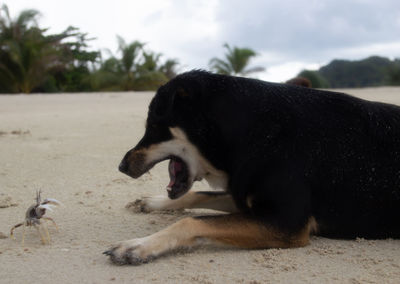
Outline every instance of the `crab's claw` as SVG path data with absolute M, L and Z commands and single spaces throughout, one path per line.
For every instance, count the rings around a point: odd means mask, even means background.
M 51 204 L 42 204 L 38 206 L 37 209 L 43 209 L 53 211 L 52 208 L 53 207 L 55 206 Z
M 53 198 L 47 198 L 40 204 L 43 205 L 49 204 L 51 205 L 60 206 L 64 205 L 61 202 Z

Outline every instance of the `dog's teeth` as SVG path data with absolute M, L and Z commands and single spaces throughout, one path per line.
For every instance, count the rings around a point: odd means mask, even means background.
M 171 187 L 167 187 L 166 189 L 168 192 L 172 191 L 172 188 Z

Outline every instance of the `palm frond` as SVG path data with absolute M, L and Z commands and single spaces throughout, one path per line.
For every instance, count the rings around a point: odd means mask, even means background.
M 40 12 L 36 10 L 30 9 L 29 10 L 25 10 L 20 13 L 15 22 L 15 26 L 20 27 L 27 28 L 30 26 L 28 25 L 33 25 L 37 26 L 37 17 L 40 16 Z
M 3 23 L 3 20 L 6 25 L 10 23 L 11 23 L 11 19 L 8 7 L 6 4 L 3 4 L 0 10 L 0 18 Z M 5 17 L 4 19 L 2 15 L 2 11 L 5 15 Z
M 223 60 L 218 58 L 212 58 L 209 63 L 210 68 L 215 72 L 221 74 L 225 74 L 227 75 L 232 74 L 233 70 L 231 65 Z
M 253 67 L 245 70 L 240 73 L 244 76 L 247 76 L 252 73 L 262 72 L 266 70 L 265 68 L 260 66 L 255 66 L 257 67 Z
M 138 62 L 137 61 L 140 53 L 145 44 L 138 41 L 135 41 L 127 45 L 125 41 L 122 37 L 118 36 L 117 37 L 119 46 L 119 50 L 121 53 L 121 62 L 124 69 L 124 72 L 128 73 L 134 71 L 133 68 Z
M 179 61 L 175 59 L 168 59 L 164 64 L 159 67 L 159 71 L 163 73 L 168 79 L 172 79 L 173 78 L 177 75 L 178 71 L 177 70 L 177 66 L 179 65 Z
M 212 58 L 209 63 L 210 68 L 214 71 L 221 74 L 238 75 L 243 75 L 245 76 L 251 73 L 260 71 L 262 67 L 246 68 L 249 64 L 251 58 L 257 56 L 257 53 L 251 49 L 247 48 L 241 48 L 228 46 L 230 45 L 226 43 L 222 46 L 226 49 L 225 58 L 226 59 Z

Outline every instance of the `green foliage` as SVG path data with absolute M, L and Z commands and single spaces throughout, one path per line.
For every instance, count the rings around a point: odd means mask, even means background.
M 59 68 L 51 73 L 51 77 L 56 79 L 57 91 L 70 92 L 74 92 L 91 91 L 90 86 L 87 82 L 87 77 L 89 77 L 91 72 L 91 68 L 98 60 L 100 53 L 96 51 L 88 51 L 88 41 L 93 40 L 92 38 L 88 38 L 88 34 L 79 32 L 79 28 L 69 26 L 64 32 L 59 35 L 54 36 L 62 36 L 65 40 L 60 44 L 59 55 L 63 63 L 62 68 Z M 43 92 L 49 92 L 51 91 L 45 88 L 44 87 Z
M 30 93 L 33 91 L 50 92 L 63 91 L 74 91 L 84 89 L 82 84 L 83 78 L 89 74 L 88 62 L 94 62 L 98 56 L 98 52 L 89 52 L 85 50 L 87 38 L 87 34 L 80 33 L 77 28 L 70 27 L 60 34 L 49 35 L 45 35 L 46 29 L 39 29 L 37 22 L 39 12 L 32 10 L 25 10 L 15 19 L 11 19 L 7 6 L 3 5 L 0 12 L 0 92 L 19 93 Z M 64 42 L 67 38 L 71 41 Z
M 399 86 L 400 84 L 400 59 L 397 59 L 393 61 L 393 64 L 387 68 L 387 84 L 390 85 L 394 85 Z
M 155 53 L 151 51 L 144 51 L 145 44 L 138 41 L 130 43 L 126 43 L 122 37 L 117 37 L 119 47 L 116 55 L 111 55 L 111 57 L 101 63 L 100 68 L 92 73 L 89 80 L 88 80 L 92 90 L 99 91 L 124 91 L 133 90 L 137 91 L 150 90 L 155 90 L 170 79 L 176 76 L 176 68 L 179 62 L 175 60 L 167 60 L 164 64 L 160 65 L 161 54 Z
M 176 76 L 179 63 L 176 59 L 169 59 L 162 61 L 162 54 L 145 49 L 146 44 L 139 41 L 135 41 L 128 43 L 121 37 L 117 36 L 118 48 L 117 53 L 103 60 L 99 51 L 91 51 L 88 43 L 94 38 L 89 38 L 88 34 L 80 32 L 78 28 L 70 26 L 60 34 L 48 34 L 46 29 L 40 28 L 38 24 L 40 13 L 35 10 L 25 10 L 14 18 L 11 17 L 7 6 L 3 5 L 0 9 L 0 93 L 63 92 L 151 90 L 154 90 Z M 359 61 L 335 60 L 317 71 L 303 70 L 298 76 L 308 78 L 314 88 L 339 88 L 393 85 L 400 85 L 400 59 L 392 60 L 383 57 L 373 56 Z M 215 73 L 246 76 L 254 72 L 266 70 L 261 67 L 249 67 L 250 60 L 258 55 L 254 50 L 247 48 L 241 48 L 224 44 L 225 54 L 223 59 L 214 57 L 209 62 L 210 69 Z
M 174 78 L 177 74 L 177 67 L 179 64 L 178 60 L 174 59 L 168 59 L 164 64 L 159 67 L 159 71 L 165 75 L 168 79 L 170 79 Z
M 54 58 L 54 51 L 50 46 L 54 43 L 49 39 L 45 39 L 42 34 L 43 30 L 39 29 L 37 25 L 37 19 L 39 12 L 32 10 L 24 10 L 15 20 L 11 19 L 7 6 L 3 5 L 0 11 L 0 79 L 1 91 L 12 92 L 20 92 L 29 93 L 35 87 L 46 79 L 48 69 L 52 68 L 58 63 Z M 56 64 L 52 64 L 53 60 Z
M 100 52 L 88 50 L 88 42 L 93 39 L 88 37 L 88 33 L 81 33 L 78 28 L 70 27 L 60 34 L 46 35 L 47 29 L 39 29 L 38 22 L 39 12 L 34 10 L 26 10 L 20 13 L 16 19 L 11 19 L 7 6 L 3 5 L 0 11 L 0 92 L 6 93 L 55 92 L 65 92 L 137 90 L 154 90 L 171 78 L 176 77 L 177 60 L 167 60 L 164 64 L 160 64 L 161 54 L 148 51 L 144 51 L 145 44 L 138 41 L 128 43 L 121 37 L 117 35 L 118 45 L 118 54 L 102 61 Z
M 332 88 L 352 88 L 357 87 L 380 86 L 388 82 L 388 69 L 393 63 L 387 58 L 375 56 L 371 57 L 358 61 L 338 60 L 334 60 L 327 65 L 320 68 L 319 73 L 327 79 L 330 83 Z
M 130 77 L 134 77 L 133 73 L 136 72 L 137 62 L 139 59 L 140 53 L 142 53 L 144 44 L 138 41 L 135 41 L 127 45 L 125 41 L 122 37 L 118 36 L 117 37 L 119 45 L 119 50 L 121 54 L 120 63 L 121 71 Z
M 251 58 L 256 57 L 257 53 L 251 49 L 247 48 L 241 48 L 235 47 L 231 48 L 228 44 L 224 44 L 224 47 L 228 50 L 225 54 L 225 59 L 213 58 L 209 61 L 209 65 L 211 70 L 215 72 L 220 74 L 233 75 L 239 75 L 246 76 L 252 73 L 256 72 L 260 72 L 266 70 L 262 67 L 255 67 L 246 69 L 249 64 Z
M 156 71 L 154 72 L 148 72 L 138 77 L 135 81 L 135 90 L 140 91 L 148 91 L 156 89 L 167 82 L 168 78 L 161 72 Z
M 297 75 L 297 77 L 301 77 L 306 78 L 311 81 L 311 86 L 314 88 L 329 88 L 330 86 L 329 82 L 321 75 L 320 75 L 318 71 L 304 70 Z
M 152 52 L 143 52 L 143 63 L 138 66 L 138 70 L 140 71 L 147 72 L 156 72 L 158 67 L 158 63 L 161 56 L 161 54 L 157 54 Z
M 373 56 L 365 59 L 356 61 L 342 60 L 334 60 L 327 65 L 322 67 L 317 71 L 302 71 L 298 76 L 307 77 L 312 83 L 313 87 L 320 88 L 325 88 L 329 87 L 334 88 L 349 88 L 378 86 L 389 85 L 400 85 L 400 59 L 391 60 L 384 57 Z M 314 79 L 319 84 L 315 85 Z

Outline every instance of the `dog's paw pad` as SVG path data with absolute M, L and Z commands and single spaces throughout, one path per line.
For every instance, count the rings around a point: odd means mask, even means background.
M 125 208 L 132 211 L 132 212 L 137 213 L 147 213 L 151 211 L 151 210 L 148 209 L 146 203 L 143 199 L 137 199 L 134 201 L 130 202 L 126 204 Z
M 121 247 L 115 247 L 111 249 L 104 252 L 102 253 L 110 257 L 110 259 L 114 264 L 121 265 L 139 265 L 147 263 L 153 259 L 155 258 L 151 256 L 145 257 L 140 257 L 135 251 L 135 247 L 126 249 L 122 249 Z

